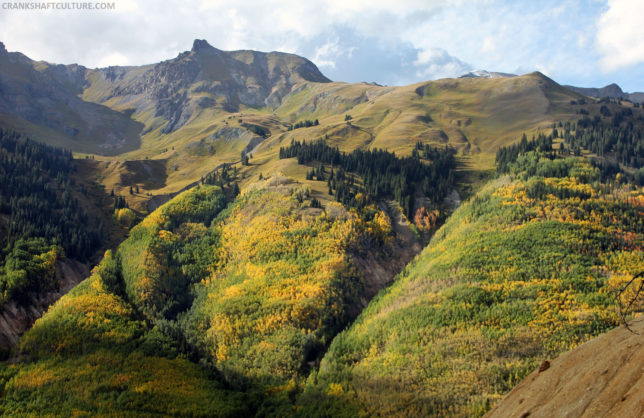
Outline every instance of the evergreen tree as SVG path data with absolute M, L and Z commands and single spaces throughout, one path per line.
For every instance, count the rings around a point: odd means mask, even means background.
M 290 146 L 279 150 L 280 158 L 296 158 L 299 164 L 317 163 L 317 169 L 307 170 L 307 179 L 311 180 L 314 176 L 319 180 L 324 180 L 326 176 L 323 164 L 328 164 L 338 168 L 329 175 L 330 186 L 329 190 L 334 193 L 336 200 L 346 205 L 353 206 L 357 204 L 354 197 L 359 191 L 365 197 L 361 204 L 365 204 L 370 201 L 394 197 L 406 210 L 406 214 L 410 217 L 413 204 L 413 195 L 418 188 L 433 201 L 437 202 L 448 194 L 453 188 L 455 163 L 453 149 L 445 147 L 441 149 L 424 146 L 424 152 L 431 163 L 427 164 L 417 158 L 409 157 L 399 158 L 395 154 L 382 150 L 356 150 L 347 154 L 329 146 L 322 140 L 305 143 L 293 140 Z M 362 184 L 356 184 L 356 176 L 361 176 Z
M 74 196 L 78 191 L 73 177 L 76 167 L 70 151 L 43 145 L 14 132 L 0 129 L 0 214 L 8 219 L 8 232 L 0 236 L 0 244 L 5 248 L 0 253 L 0 295 L 4 291 L 9 295 L 18 297 L 24 291 L 51 290 L 47 282 L 56 271 L 41 271 L 31 265 L 31 259 L 35 263 L 41 263 L 50 256 L 56 258 L 64 256 L 84 261 L 97 250 L 104 235 L 102 225 L 95 225 Z

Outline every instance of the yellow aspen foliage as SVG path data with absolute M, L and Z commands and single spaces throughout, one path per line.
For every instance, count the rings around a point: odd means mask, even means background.
M 136 220 L 136 214 L 131 209 L 127 208 L 121 208 L 115 210 L 115 216 L 118 222 L 123 226 L 130 228 L 135 224 Z

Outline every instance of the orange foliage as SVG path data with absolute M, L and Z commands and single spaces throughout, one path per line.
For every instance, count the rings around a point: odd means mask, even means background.
M 414 216 L 414 223 L 420 230 L 428 232 L 436 229 L 439 215 L 439 211 L 435 209 L 436 210 L 429 211 L 424 207 L 420 207 L 416 212 Z

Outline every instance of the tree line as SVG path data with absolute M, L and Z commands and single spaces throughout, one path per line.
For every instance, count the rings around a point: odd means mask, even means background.
M 317 119 L 313 120 L 306 120 L 300 121 L 292 125 L 289 125 L 288 130 L 289 131 L 293 131 L 291 130 L 298 129 L 308 127 L 317 126 L 319 125 L 319 121 L 320 120 Z
M 7 234 L 0 238 L 0 244 L 4 247 L 0 253 L 0 289 L 3 293 L 2 300 L 22 294 L 27 291 L 38 291 L 51 287 L 52 276 L 55 260 L 64 255 L 80 260 L 85 260 L 100 246 L 104 227 L 100 224 L 90 226 L 87 213 L 72 194 L 76 185 L 72 175 L 76 169 L 70 151 L 40 144 L 12 131 L 0 129 L 0 213 L 7 222 Z
M 219 186 L 225 194 L 229 200 L 234 199 L 240 192 L 239 184 L 237 180 L 238 176 L 238 172 L 237 167 L 231 167 L 227 164 L 223 164 L 221 168 L 212 172 L 201 178 L 201 183 L 203 184 Z
M 398 157 L 393 153 L 382 149 L 364 150 L 354 150 L 349 153 L 342 152 L 336 147 L 330 147 L 324 140 L 320 139 L 315 141 L 307 142 L 292 141 L 288 147 L 280 147 L 279 158 L 296 158 L 299 164 L 317 163 L 317 167 L 307 173 L 307 178 L 327 181 L 330 193 L 340 202 L 348 206 L 357 207 L 382 199 L 394 199 L 400 204 L 407 216 L 412 216 L 414 194 L 419 191 L 433 202 L 440 202 L 453 188 L 455 177 L 454 171 L 456 167 L 455 150 L 451 148 L 423 148 L 426 161 L 422 160 L 418 151 L 409 157 Z
M 41 237 L 61 245 L 67 256 L 84 260 L 93 253 L 100 243 L 102 225 L 89 227 L 87 213 L 79 204 L 72 192 L 76 185 L 71 175 L 75 170 L 72 155 L 70 151 L 44 145 L 31 140 L 13 132 L 0 129 L 0 213 L 9 215 L 9 233 L 5 244 L 9 246 L 18 239 Z
M 585 117 L 579 120 L 576 124 L 568 124 L 564 128 L 563 138 L 566 144 L 573 149 L 584 148 L 601 157 L 612 156 L 621 164 L 638 169 L 644 166 L 644 127 L 634 118 L 631 109 L 623 109 L 613 114 L 610 121 L 597 117 L 593 118 Z
M 496 155 L 497 172 L 502 173 L 508 173 L 512 163 L 516 162 L 517 158 L 521 155 L 531 151 L 544 152 L 552 152 L 553 135 L 547 136 L 540 132 L 536 138 L 533 136 L 531 140 L 528 140 L 526 134 L 524 133 L 521 138 L 520 142 L 504 147 L 499 148 Z

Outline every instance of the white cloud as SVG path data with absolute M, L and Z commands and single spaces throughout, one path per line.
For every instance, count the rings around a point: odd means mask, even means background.
M 489 36 L 488 36 L 483 39 L 482 46 L 481 48 L 482 52 L 491 52 L 495 50 L 496 49 L 495 45 L 495 41 L 493 37 Z
M 390 84 L 454 75 L 473 67 L 494 71 L 511 72 L 519 67 L 533 71 L 539 63 L 557 78 L 564 74 L 590 79 L 599 72 L 598 63 L 600 57 L 605 68 L 641 61 L 643 42 L 637 42 L 637 20 L 644 16 L 643 1 L 610 0 L 609 9 L 602 9 L 604 0 L 544 0 L 537 2 L 526 0 L 249 0 L 240 1 L 218 0 L 115 0 L 116 11 L 39 12 L 2 10 L 0 14 L 0 38 L 9 50 L 22 52 L 33 58 L 64 64 L 77 62 L 90 67 L 120 64 L 139 65 L 171 58 L 190 48 L 195 38 L 206 39 L 215 47 L 226 50 L 245 49 L 292 52 L 308 57 L 339 81 L 361 81 L 365 76 L 371 81 Z M 589 47 L 595 38 L 596 49 Z
M 0 15 L 0 37 L 10 49 L 23 51 L 33 58 L 62 63 L 80 62 L 91 67 L 104 64 L 106 57 L 116 52 L 126 57 L 130 64 L 141 64 L 171 57 L 190 47 L 192 39 L 205 38 L 214 46 L 223 49 L 244 49 L 273 50 L 284 46 L 296 52 L 301 42 L 326 33 L 334 25 L 352 27 L 366 37 L 375 36 L 382 40 L 395 40 L 406 27 L 410 17 L 421 16 L 436 10 L 448 2 L 444 0 L 399 0 L 395 2 L 384 0 L 327 0 L 304 2 L 300 0 L 260 0 L 237 2 L 214 0 L 196 0 L 190 1 L 170 0 L 160 3 L 155 0 L 115 0 L 116 11 L 3 11 Z M 56 42 L 51 42 L 51 33 L 56 33 Z
M 598 21 L 596 45 L 601 57 L 600 63 L 603 70 L 610 72 L 625 67 L 631 66 L 644 61 L 643 23 L 644 19 L 644 2 L 640 0 L 608 0 L 608 10 L 602 14 Z
M 119 66 L 124 66 L 129 64 L 129 61 L 127 57 L 117 52 L 113 52 L 105 56 L 99 60 L 97 65 L 98 67 Z
M 473 68 L 469 65 L 452 56 L 444 50 L 439 48 L 432 48 L 421 51 L 418 55 L 417 61 L 413 63 L 416 68 L 416 74 L 422 79 L 433 79 L 455 77 L 462 75 Z
M 315 54 L 313 60 L 318 66 L 323 67 L 335 68 L 335 63 L 334 59 L 339 53 L 339 49 L 338 39 L 326 43 L 320 47 L 316 49 Z
M 535 66 L 536 70 L 549 77 L 551 76 L 551 72 L 552 72 L 548 67 L 542 64 L 538 64 Z
M 315 49 L 315 52 L 312 61 L 321 67 L 336 68 L 336 61 L 343 58 L 350 59 L 353 57 L 353 52 L 358 48 L 351 46 L 341 45 L 340 39 L 337 37 L 324 44 L 320 47 Z

